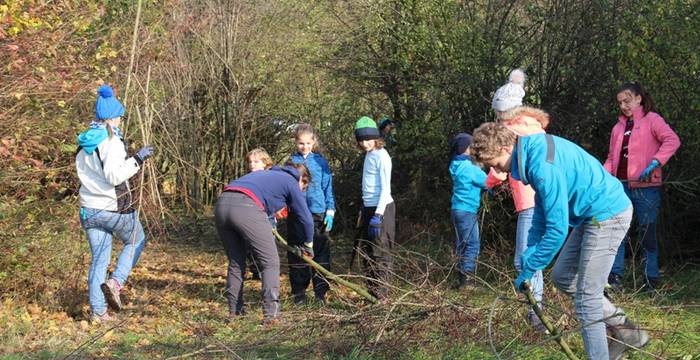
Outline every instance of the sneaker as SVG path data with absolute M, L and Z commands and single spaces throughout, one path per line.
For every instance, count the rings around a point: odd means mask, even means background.
M 620 293 L 623 291 L 622 276 L 617 274 L 611 273 L 608 277 L 608 281 L 606 285 L 606 290 L 611 290 L 611 291 L 616 293 Z
M 97 313 L 92 313 L 90 316 L 90 323 L 95 324 L 109 323 L 115 321 L 116 319 L 108 314 L 109 313 L 105 311 L 105 313 L 101 315 L 95 314 Z
M 121 286 L 119 284 L 115 279 L 111 278 L 101 285 L 101 289 L 109 306 L 116 311 L 121 310 L 122 306 L 120 295 Z
M 614 326 L 610 327 L 612 338 L 609 343 L 609 360 L 621 360 L 625 352 L 631 349 L 640 349 L 647 345 L 650 340 L 648 333 L 640 328 L 638 325 L 626 318 L 624 325 Z
M 528 312 L 526 319 L 527 323 L 537 331 L 537 332 L 545 334 L 549 334 L 549 332 L 544 324 L 534 311 L 535 310 L 531 309 Z M 540 307 L 542 306 L 541 304 Z

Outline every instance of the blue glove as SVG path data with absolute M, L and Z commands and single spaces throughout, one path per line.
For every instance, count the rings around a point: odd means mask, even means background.
M 370 239 L 367 240 L 373 240 L 379 237 L 381 231 L 383 219 L 383 216 L 378 214 L 374 214 L 370 220 L 369 224 L 368 233 Z
M 516 289 L 516 291 L 520 292 L 524 292 L 525 288 L 524 285 L 526 282 L 529 283 L 532 277 L 532 274 L 528 272 L 523 271 L 523 273 L 522 271 L 516 280 L 515 279 L 514 285 Z
M 325 230 L 326 232 L 330 232 L 333 226 L 333 221 L 334 217 L 332 215 L 326 214 L 325 218 L 324 219 L 324 224 L 326 225 Z
M 653 159 L 649 165 L 644 169 L 640 175 L 639 180 L 642 181 L 650 181 L 650 178 L 653 170 L 660 165 L 659 161 L 655 159 Z
M 152 156 L 153 156 L 155 148 L 151 145 L 147 145 L 138 150 L 138 151 L 134 156 L 135 159 L 139 165 L 142 165 L 144 161 Z

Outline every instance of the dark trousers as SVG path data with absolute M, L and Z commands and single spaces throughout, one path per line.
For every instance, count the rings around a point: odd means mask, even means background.
M 252 251 L 261 274 L 262 284 L 263 314 L 267 318 L 276 318 L 279 314 L 279 257 L 272 233 L 272 227 L 265 212 L 258 207 L 247 195 L 236 192 L 224 192 L 218 198 L 215 209 L 215 218 L 217 230 L 224 247 L 228 260 L 227 282 L 225 294 L 228 301 L 230 314 L 241 314 L 243 310 L 243 274 L 245 270 L 246 255 L 248 248 Z
M 375 213 L 377 207 L 363 207 L 362 218 L 362 239 L 360 243 L 360 247 L 366 256 L 363 256 L 363 261 L 368 281 L 368 286 L 371 293 L 380 299 L 388 297 L 389 293 L 389 289 L 387 285 L 391 283 L 393 268 L 393 263 L 392 252 L 395 241 L 395 203 L 393 202 L 386 206 L 383 216 L 382 228 L 378 237 L 373 239 L 370 237 L 368 232 L 370 220 Z
M 316 298 L 324 301 L 326 293 L 330 287 L 327 279 L 320 273 L 311 267 L 302 259 L 290 252 L 287 252 L 289 267 L 289 276 L 292 293 L 295 301 L 302 302 L 306 300 L 306 289 L 311 281 L 313 283 L 314 293 Z M 329 237 L 325 231 L 325 225 L 323 224 L 324 214 L 313 214 L 314 226 L 314 233 L 313 244 L 314 256 L 313 260 L 326 269 L 331 271 L 330 262 L 330 258 L 331 254 Z M 288 243 L 293 246 L 303 244 L 304 240 L 300 235 L 303 233 L 298 227 L 297 222 L 291 219 L 287 222 L 288 226 Z

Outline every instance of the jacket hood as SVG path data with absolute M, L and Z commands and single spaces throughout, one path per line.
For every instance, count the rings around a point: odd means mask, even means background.
M 78 135 L 78 145 L 88 154 L 92 154 L 92 153 L 98 145 L 108 137 L 108 132 L 106 129 L 95 128 L 97 129 L 89 129 Z
M 299 181 L 300 180 L 300 176 L 299 172 L 295 167 L 286 165 L 287 166 L 274 166 L 269 170 L 285 172 L 292 176 L 295 180 Z

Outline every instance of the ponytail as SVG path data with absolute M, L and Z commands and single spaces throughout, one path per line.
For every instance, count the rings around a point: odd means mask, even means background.
M 620 92 L 628 91 L 632 92 L 635 96 L 641 96 L 641 104 L 643 108 L 645 115 L 650 112 L 656 112 L 655 105 L 651 97 L 644 89 L 641 84 L 637 81 L 632 81 L 622 84 L 617 90 L 616 95 L 622 93 Z

